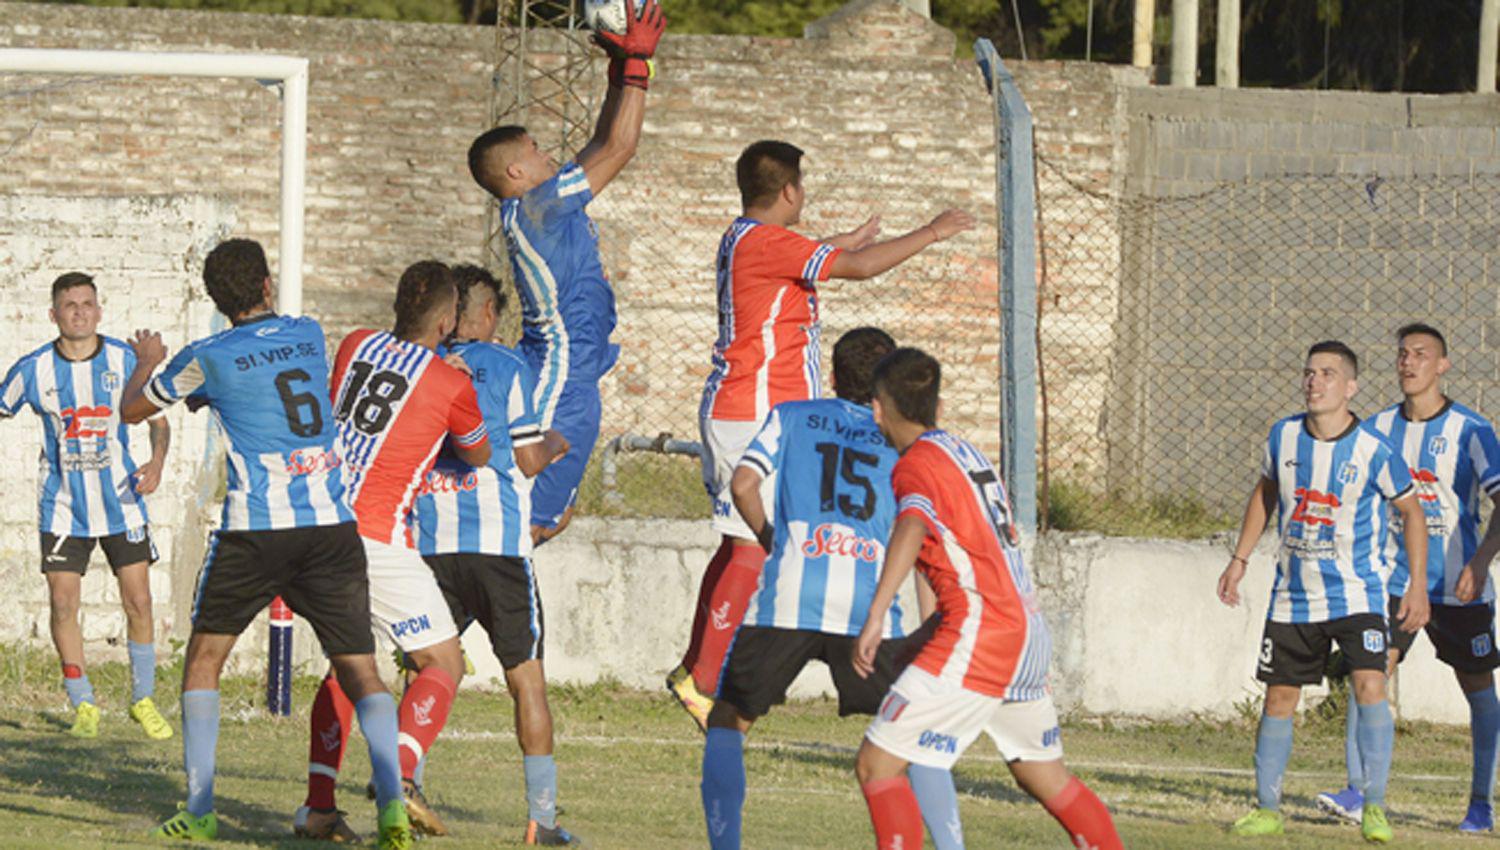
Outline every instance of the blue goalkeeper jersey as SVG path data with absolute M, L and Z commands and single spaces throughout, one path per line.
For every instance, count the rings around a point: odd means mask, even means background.
M 542 441 L 543 433 L 532 400 L 536 380 L 525 362 L 515 351 L 494 343 L 464 342 L 447 349 L 461 355 L 472 371 L 479 407 L 492 443 L 491 459 L 484 467 L 471 467 L 445 451 L 423 483 L 416 503 L 417 545 L 422 555 L 472 553 L 527 558 L 532 553 L 530 497 L 531 483 L 515 465 L 514 449 Z
M 593 198 L 584 168 L 570 161 L 553 177 L 520 197 L 503 199 L 499 211 L 522 309 L 522 338 L 518 347 L 537 376 L 536 404 L 544 427 L 550 427 L 563 386 L 570 381 L 595 382 L 615 364 L 620 347 L 608 341 L 616 325 L 614 296 L 599 258 L 598 231 L 584 208 Z
M 774 407 L 739 462 L 766 477 L 776 476 L 773 543 L 743 622 L 748 625 L 856 636 L 861 631 L 873 599 L 896 509 L 890 477 L 899 455 L 879 431 L 870 408 L 839 399 L 785 402 Z M 885 637 L 902 637 L 900 602 L 893 604 L 885 624 Z
M 1355 420 L 1344 433 L 1331 440 L 1318 439 L 1308 431 L 1305 413 L 1285 418 L 1272 427 L 1263 451 L 1262 476 L 1278 485 L 1280 546 L 1268 620 L 1286 623 L 1322 623 L 1361 613 L 1386 614 L 1388 566 L 1385 547 L 1389 526 L 1388 503 L 1411 493 L 1413 482 L 1407 465 L 1385 439 Z
M 61 537 L 97 538 L 142 528 L 148 520 L 144 498 L 135 491 L 135 465 L 129 453 L 127 426 L 119 419 L 118 408 L 124 383 L 136 366 L 134 350 L 120 340 L 100 335 L 94 355 L 79 361 L 67 360 L 51 342 L 21 358 L 9 369 L 0 387 L 0 418 L 11 418 L 28 406 L 43 422 L 44 438 L 39 461 L 38 506 L 39 530 Z
M 1398 403 L 1367 420 L 1367 426 L 1384 437 L 1398 451 L 1410 469 L 1418 497 L 1425 513 L 1428 540 L 1427 579 L 1431 603 L 1456 606 L 1463 604 L 1454 593 L 1463 566 L 1473 557 L 1479 542 L 1481 494 L 1492 496 L 1500 490 L 1500 448 L 1492 424 L 1473 410 L 1449 401 L 1435 417 L 1421 421 L 1408 421 Z M 1392 596 L 1403 596 L 1411 580 L 1400 515 L 1392 513 L 1392 532 L 1386 546 L 1393 567 L 1388 589 Z M 1482 595 L 1471 604 L 1490 604 L 1494 599 L 1493 579 L 1487 581 Z
M 225 444 L 229 474 L 220 530 L 272 530 L 324 526 L 353 521 L 354 515 L 346 503 L 341 459 L 335 448 L 335 425 L 330 406 L 327 360 L 323 330 L 314 319 L 267 313 L 185 346 L 145 388 L 144 396 L 160 409 L 190 395 L 201 398 L 211 408 Z

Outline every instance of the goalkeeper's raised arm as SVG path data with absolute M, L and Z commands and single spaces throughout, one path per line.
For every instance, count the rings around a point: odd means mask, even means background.
M 654 71 L 652 60 L 665 27 L 665 20 L 657 0 L 644 0 L 638 6 L 635 0 L 626 0 L 628 8 L 626 33 L 596 32 L 594 38 L 610 57 L 608 89 L 593 135 L 576 159 L 587 177 L 591 192 L 596 195 L 623 170 L 637 150 L 645 108 L 645 94 Z

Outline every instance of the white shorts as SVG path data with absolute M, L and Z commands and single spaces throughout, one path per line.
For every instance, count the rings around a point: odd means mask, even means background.
M 376 632 L 393 641 L 402 651 L 411 652 L 429 647 L 459 635 L 434 573 L 415 549 L 399 547 L 362 537 L 367 559 L 372 624 Z
M 704 485 L 713 503 L 712 527 L 721 534 L 752 541 L 757 539 L 733 505 L 731 487 L 734 471 L 745 451 L 761 428 L 761 423 L 746 421 L 723 420 L 704 418 L 699 421 L 703 450 L 701 459 Z M 775 495 L 775 475 L 762 480 L 761 493 L 768 523 L 772 520 Z
M 911 763 L 949 770 L 981 732 L 987 732 L 1006 761 L 1051 761 L 1063 758 L 1059 725 L 1055 708 L 1050 696 L 1026 702 L 1012 702 L 971 691 L 953 683 L 946 682 L 912 665 L 898 677 L 864 735 L 878 747 Z

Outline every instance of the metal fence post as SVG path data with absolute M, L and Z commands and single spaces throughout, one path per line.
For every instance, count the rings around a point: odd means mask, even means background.
M 1001 472 L 1009 489 L 1016 520 L 1028 534 L 1037 529 L 1037 430 L 1036 426 L 1037 364 L 1036 218 L 1032 118 L 1023 96 L 990 40 L 981 38 L 975 42 L 974 53 L 994 102 L 997 155 L 996 178 L 997 182 L 1001 333 Z

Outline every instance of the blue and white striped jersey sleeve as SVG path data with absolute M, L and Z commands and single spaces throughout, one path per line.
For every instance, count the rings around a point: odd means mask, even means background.
M 553 221 L 584 208 L 594 198 L 584 169 L 575 162 L 569 162 L 560 169 L 556 175 L 526 193 L 520 200 L 520 214 L 528 220 L 539 223 L 542 229 L 547 229 Z
M 1264 445 L 1260 471 L 1263 478 L 1274 483 L 1278 482 L 1277 465 L 1277 459 L 1276 455 L 1279 447 L 1279 436 L 1281 427 L 1279 423 L 1271 429 Z
M 529 367 L 523 362 L 518 362 L 510 380 L 505 382 L 503 404 L 506 411 L 508 430 L 513 448 L 518 448 L 542 441 L 543 431 L 540 417 L 534 406 L 535 379 Z
M 28 375 L 33 371 L 27 367 L 32 358 L 24 358 L 11 366 L 0 386 L 0 418 L 9 418 L 15 416 L 28 401 Z
M 204 384 L 204 373 L 193 346 L 186 346 L 175 355 L 160 373 L 148 382 L 143 392 L 144 397 L 158 408 L 165 408 L 193 393 Z
M 1371 479 L 1382 496 L 1388 500 L 1396 500 L 1405 496 L 1413 490 L 1414 484 L 1409 468 L 1402 456 L 1382 440 L 1372 459 L 1373 466 Z
M 754 469 L 764 478 L 770 477 L 776 469 L 782 453 L 783 427 L 780 406 L 772 409 L 761 429 L 752 440 L 736 465 Z
M 1467 454 L 1475 477 L 1486 494 L 1493 497 L 1500 493 L 1500 445 L 1493 427 L 1488 421 L 1480 420 L 1472 423 L 1468 437 Z

